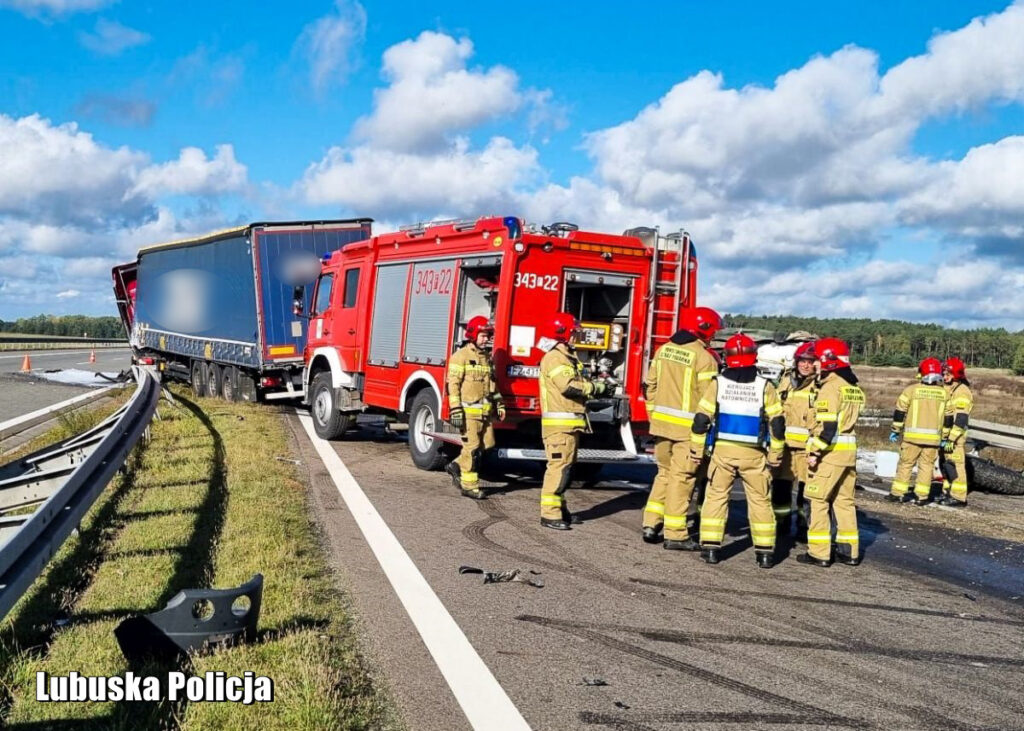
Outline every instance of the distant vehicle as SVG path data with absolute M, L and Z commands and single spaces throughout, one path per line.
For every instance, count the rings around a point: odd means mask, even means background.
M 307 322 L 294 316 L 294 285 L 314 281 L 320 271 L 320 259 L 355 241 L 371 237 L 371 218 L 344 220 L 253 223 L 191 239 L 153 245 L 140 250 L 136 260 L 113 268 L 115 299 L 137 362 L 157 368 L 167 376 L 189 382 L 197 395 L 219 396 L 233 400 L 248 400 L 301 397 Z
M 697 252 L 684 232 L 662 237 L 656 229 L 634 228 L 621 235 L 584 231 L 569 223 L 527 227 L 518 217 L 489 217 L 476 220 L 422 223 L 347 246 L 326 259 L 311 299 L 306 288 L 297 288 L 294 300 L 309 323 L 303 384 L 317 433 L 327 439 L 343 436 L 361 412 L 382 413 L 409 423 L 409 446 L 414 463 L 424 469 L 437 469 L 445 462 L 445 443 L 458 444 L 461 438 L 446 425 L 445 363 L 461 341 L 464 324 L 475 315 L 485 315 L 495 323 L 493 354 L 497 383 L 507 407 L 507 421 L 496 423 L 501 457 L 544 460 L 540 431 L 538 326 L 555 311 L 569 311 L 582 321 L 583 337 L 577 349 L 590 377 L 605 379 L 612 387 L 610 397 L 592 401 L 587 407 L 592 432 L 584 437 L 579 460 L 596 463 L 647 459 L 636 442 L 648 429 L 642 383 L 651 353 L 677 330 L 680 310 L 696 304 Z

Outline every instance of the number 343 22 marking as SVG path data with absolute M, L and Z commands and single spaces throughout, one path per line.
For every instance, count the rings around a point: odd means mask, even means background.
M 557 275 L 540 275 L 528 272 L 516 272 L 513 286 L 534 289 L 541 289 L 551 291 L 557 291 L 558 279 Z

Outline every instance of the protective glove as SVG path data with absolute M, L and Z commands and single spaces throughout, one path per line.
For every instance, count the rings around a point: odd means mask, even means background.
M 495 409 L 498 422 L 499 421 L 504 421 L 506 417 L 506 409 L 503 401 L 496 401 L 495 404 Z
M 948 454 L 953 452 L 955 447 L 954 443 L 950 440 L 946 439 L 941 441 L 941 447 L 943 452 Z
M 895 431 L 892 431 L 889 436 L 889 442 L 892 443 L 897 443 L 899 440 L 899 433 Z
M 451 408 L 450 412 L 449 421 L 460 433 L 465 431 L 466 424 L 465 417 L 465 413 L 463 408 L 460 406 Z
M 608 390 L 607 384 L 603 381 L 599 380 L 592 381 L 593 386 L 592 397 L 598 397 L 604 395 Z
M 778 467 L 781 463 L 783 455 L 779 452 L 769 451 L 767 458 L 767 462 L 768 466 L 773 467 Z

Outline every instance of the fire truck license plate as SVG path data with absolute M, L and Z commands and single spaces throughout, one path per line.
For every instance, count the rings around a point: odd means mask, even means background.
M 507 376 L 510 377 L 533 378 L 539 378 L 540 370 L 539 366 L 528 366 L 521 364 L 510 364 L 507 368 Z

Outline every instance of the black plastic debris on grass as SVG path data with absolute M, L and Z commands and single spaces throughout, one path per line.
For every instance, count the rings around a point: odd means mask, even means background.
M 263 588 L 263 574 L 256 574 L 251 580 L 234 589 L 184 589 L 170 599 L 164 609 L 149 614 L 128 618 L 115 627 L 115 636 L 124 656 L 132 663 L 140 664 L 149 659 L 167 661 L 215 646 L 254 640 L 256 633 Z
M 537 588 L 545 587 L 540 573 L 532 570 L 525 572 L 519 569 L 513 569 L 502 571 L 488 571 L 475 567 L 464 565 L 458 569 L 460 574 L 482 574 L 484 578 L 483 584 L 513 582 L 524 583 Z

